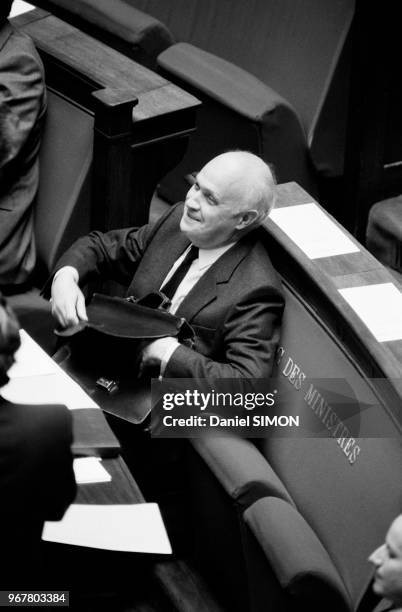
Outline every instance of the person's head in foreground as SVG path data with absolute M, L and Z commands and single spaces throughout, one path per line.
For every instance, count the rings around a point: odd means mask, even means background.
M 8 380 L 7 372 L 13 363 L 14 361 L 14 355 L 20 344 L 19 327 L 17 320 L 13 312 L 7 305 L 4 298 L 0 293 L 0 387 L 6 384 Z
M 384 544 L 378 548 L 370 555 L 369 560 L 376 568 L 374 579 L 373 589 L 375 593 L 392 601 L 397 604 L 402 604 L 402 513 L 392 523 L 386 535 Z
M 275 182 L 269 167 L 262 159 L 251 153 L 243 151 L 233 151 L 216 156 L 202 168 L 195 177 L 193 185 L 186 196 L 184 210 L 180 225 L 181 230 L 195 246 L 206 249 L 218 247 L 234 242 L 246 233 L 258 226 L 267 217 L 274 205 L 275 199 Z

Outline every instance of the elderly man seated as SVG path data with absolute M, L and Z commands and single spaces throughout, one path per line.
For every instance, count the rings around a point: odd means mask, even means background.
M 129 228 L 106 233 L 94 232 L 76 242 L 58 262 L 51 289 L 53 314 L 61 327 L 68 327 L 86 319 L 85 300 L 80 287 L 95 276 L 115 280 L 129 287 L 127 293 L 138 298 L 159 290 L 170 299 L 170 312 L 187 320 L 196 334 L 192 348 L 171 337 L 158 339 L 147 344 L 140 355 L 143 374 L 161 375 L 167 378 L 202 379 L 212 386 L 219 378 L 261 378 L 270 377 L 284 304 L 280 283 L 270 261 L 266 248 L 266 235 L 259 227 L 275 204 L 275 184 L 269 167 L 258 157 L 247 152 L 237 151 L 219 155 L 204 166 L 197 175 L 183 203 L 174 206 L 157 222 L 138 229 Z M 184 527 L 188 514 L 185 510 L 187 497 L 183 453 L 185 449 L 180 440 L 158 439 L 151 444 L 146 432 L 142 434 L 138 427 L 123 420 L 110 418 L 110 423 L 121 443 L 126 460 L 147 499 L 157 500 L 162 506 L 175 547 L 188 541 Z M 133 377 L 135 363 L 139 355 L 133 355 Z
M 171 208 L 168 213 L 154 224 L 135 229 L 114 230 L 107 233 L 94 232 L 76 242 L 58 262 L 51 290 L 53 314 L 60 325 L 66 327 L 86 319 L 85 301 L 80 286 L 96 275 L 128 285 L 128 295 L 139 297 L 160 290 L 171 299 L 170 312 L 186 319 L 196 332 L 194 348 L 179 344 L 175 338 L 162 338 L 149 343 L 142 352 L 142 368 L 155 367 L 166 377 L 207 378 L 269 377 L 271 371 L 284 303 L 279 281 L 270 261 L 259 227 L 275 203 L 275 185 L 270 169 L 259 157 L 247 152 L 235 151 L 219 155 L 204 166 L 198 174 L 184 202 Z

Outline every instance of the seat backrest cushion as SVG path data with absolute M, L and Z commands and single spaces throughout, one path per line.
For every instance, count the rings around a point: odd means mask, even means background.
M 178 41 L 189 42 L 234 63 L 253 74 L 291 103 L 299 114 L 308 133 L 312 130 L 323 102 L 349 30 L 354 10 L 354 0 L 307 0 L 303 2 L 263 0 L 221 2 L 216 0 L 171 0 L 165 3 L 158 0 L 125 0 L 129 4 L 146 12 L 163 22 Z
M 75 239 L 89 230 L 90 208 L 90 179 L 93 144 L 93 117 L 63 97 L 49 90 L 48 95 L 48 108 L 45 127 L 40 154 L 40 180 L 35 212 L 35 234 L 39 263 L 44 274 L 50 270 L 58 257 Z
M 341 611 L 349 610 L 351 606 L 347 592 L 340 576 L 317 536 L 294 507 L 283 500 L 275 497 L 266 497 L 257 501 L 245 511 L 244 518 L 262 549 L 268 562 L 281 586 L 289 596 L 293 598 L 301 605 L 307 609 L 317 610 L 321 609 Z

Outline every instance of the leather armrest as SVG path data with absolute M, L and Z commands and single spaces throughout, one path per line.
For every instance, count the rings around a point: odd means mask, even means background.
M 249 119 L 255 121 L 261 121 L 266 113 L 271 113 L 277 106 L 284 106 L 291 109 L 290 104 L 276 92 L 253 75 L 232 63 L 187 43 L 178 43 L 163 51 L 157 58 L 158 66 L 164 70 L 187 83 Z
M 349 595 L 339 574 L 327 552 L 316 535 L 295 507 L 280 499 L 272 497 L 267 497 L 259 500 L 244 512 L 244 519 L 262 548 L 266 557 L 282 588 L 286 590 L 288 594 L 308 602 L 313 609 L 335 609 L 339 611 L 352 609 Z
M 218 436 L 207 436 L 191 440 L 194 448 L 203 459 L 230 497 L 244 509 L 260 498 L 272 495 L 282 498 L 292 505 L 292 498 L 281 481 L 272 469 L 264 457 L 254 445 L 248 440 L 229 435 L 224 437 Z

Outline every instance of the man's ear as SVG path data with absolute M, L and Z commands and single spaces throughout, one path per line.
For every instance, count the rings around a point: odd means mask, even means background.
M 239 221 L 236 226 L 236 230 L 241 230 L 246 228 L 250 225 L 255 222 L 258 217 L 258 211 L 257 211 L 253 209 L 252 210 L 248 210 L 242 213 L 241 214 Z

